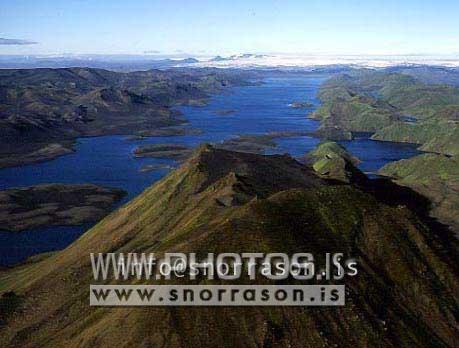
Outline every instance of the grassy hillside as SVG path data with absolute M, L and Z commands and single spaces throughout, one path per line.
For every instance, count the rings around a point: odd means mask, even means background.
M 352 137 L 352 133 L 367 130 L 373 132 L 372 139 L 382 141 L 404 142 L 418 144 L 420 150 L 434 153 L 392 163 L 381 169 L 381 174 L 394 177 L 398 183 L 408 186 L 432 200 L 433 208 L 432 214 L 458 231 L 458 218 L 459 206 L 457 200 L 457 173 L 459 166 L 457 159 L 459 152 L 459 88 L 448 85 L 432 84 L 433 80 L 427 81 L 427 70 L 418 68 L 411 74 L 386 71 L 358 71 L 348 75 L 341 75 L 330 79 L 323 86 L 319 95 L 324 104 L 314 116 L 321 120 L 321 128 L 318 134 L 347 138 Z M 434 69 L 434 72 L 443 76 L 439 81 L 446 80 L 446 73 L 456 74 L 458 72 Z M 416 79 L 416 71 L 423 79 Z M 366 107 L 361 106 L 362 101 L 366 101 Z
M 459 86 L 459 69 L 455 68 L 440 66 L 433 66 L 420 65 L 416 66 L 401 66 L 389 68 L 386 70 L 393 72 L 402 73 L 402 74 L 411 76 L 419 80 L 424 83 L 429 84 L 442 84 L 454 86 Z
M 347 139 L 352 138 L 352 134 L 358 132 L 367 132 L 374 133 L 373 139 L 384 141 L 407 142 L 422 145 L 421 150 L 452 155 L 459 153 L 459 125 L 458 120 L 459 88 L 446 85 L 438 85 L 426 84 L 410 76 L 404 74 L 381 71 L 369 71 L 363 70 L 354 72 L 350 75 L 341 75 L 330 79 L 322 86 L 319 96 L 323 105 L 311 116 L 322 121 L 318 134 L 327 138 L 336 139 Z
M 379 129 L 387 126 L 391 124 L 397 119 L 393 109 L 390 105 L 383 105 L 370 97 L 355 96 L 345 100 L 340 99 L 330 103 L 326 103 L 315 112 L 312 117 L 322 121 L 321 128 L 326 128 L 337 127 L 344 130 L 354 132 L 375 132 Z
M 319 178 L 312 169 L 286 156 L 265 156 L 235 152 L 203 146 L 191 159 L 125 206 L 109 216 L 64 250 L 0 274 L 1 305 L 6 309 L 0 322 L 0 345 L 7 347 L 12 346 L 83 347 L 91 346 L 238 347 L 308 347 L 331 346 L 349 347 L 454 346 L 458 336 L 457 317 L 459 310 L 459 274 L 457 255 L 457 242 L 444 231 L 434 229 L 399 202 L 384 202 L 364 189 Z M 181 307 L 159 308 L 97 308 L 88 306 L 88 286 L 92 281 L 89 252 L 133 252 L 162 252 L 169 251 L 192 252 L 311 252 L 319 256 L 329 252 L 340 252 L 358 259 L 359 275 L 345 280 L 348 292 L 346 306 L 335 308 L 255 307 L 214 308 L 210 307 L 192 308 Z M 393 187 L 391 194 L 395 198 L 396 191 Z
M 410 187 L 429 198 L 432 202 L 432 215 L 438 218 L 443 222 L 453 227 L 455 231 L 459 231 L 459 156 L 450 157 L 437 154 L 423 154 L 412 158 L 391 163 L 385 166 L 380 170 L 380 174 L 392 177 L 399 183 Z
M 334 142 L 330 141 L 326 141 L 321 143 L 312 151 L 305 156 L 306 163 L 310 164 L 316 173 L 323 178 L 336 180 L 347 183 L 356 182 L 362 183 L 368 178 L 355 166 L 361 161 L 347 152 L 345 148 Z
M 385 141 L 404 142 L 420 144 L 420 150 L 431 152 L 435 152 L 450 155 L 459 155 L 459 125 L 454 122 L 434 119 L 430 119 L 423 122 L 417 123 L 408 123 L 398 122 L 382 129 L 373 135 L 372 139 Z

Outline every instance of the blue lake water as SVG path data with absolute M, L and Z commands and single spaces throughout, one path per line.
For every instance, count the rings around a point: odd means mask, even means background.
M 130 141 L 124 136 L 110 136 L 79 139 L 73 153 L 48 162 L 0 170 L 0 189 L 33 185 L 43 183 L 92 183 L 107 186 L 122 188 L 129 194 L 120 204 L 125 203 L 169 172 L 165 169 L 149 172 L 139 172 L 144 165 L 159 163 L 174 164 L 173 160 L 163 160 L 147 158 L 135 158 L 132 153 L 138 145 L 152 143 L 176 143 L 194 146 L 204 142 L 217 142 L 241 134 L 261 134 L 274 131 L 314 131 L 318 126 L 318 122 L 305 117 L 316 108 L 296 109 L 287 105 L 296 101 L 306 101 L 318 106 L 316 94 L 320 84 L 328 77 L 324 76 L 303 77 L 271 78 L 265 79 L 263 84 L 255 86 L 237 87 L 211 98 L 209 104 L 203 107 L 180 107 L 191 127 L 202 129 L 202 134 L 197 135 L 166 137 L 153 137 L 142 140 Z M 41 228 L 20 232 L 0 232 L 0 265 L 10 265 L 21 261 L 34 254 L 64 248 L 84 232 L 90 225 L 76 227 L 62 226 Z M 413 145 L 398 144 L 372 141 L 367 139 L 359 139 L 341 143 L 362 160 L 361 169 L 367 172 L 374 172 L 388 162 L 413 156 L 418 153 Z M 278 147 L 272 152 L 289 153 L 293 156 L 301 156 L 312 149 L 319 143 L 319 139 L 306 136 L 295 136 L 276 140 Z M 227 115 L 217 115 L 220 110 L 235 110 Z

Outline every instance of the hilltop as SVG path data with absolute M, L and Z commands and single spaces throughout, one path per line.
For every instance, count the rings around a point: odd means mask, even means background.
M 431 223 L 409 209 L 403 202 L 408 191 L 393 184 L 390 190 L 393 201 L 373 193 L 373 189 L 319 177 L 313 169 L 287 156 L 266 156 L 218 149 L 203 145 L 188 161 L 126 205 L 104 219 L 65 250 L 43 256 L 21 266 L 0 273 L 1 306 L 8 309 L 0 319 L 0 343 L 4 346 L 32 346 L 75 347 L 96 346 L 239 347 L 286 347 L 327 346 L 357 347 L 380 346 L 453 347 L 458 336 L 457 315 L 459 308 L 457 241 L 439 225 Z M 309 252 L 320 256 L 327 252 L 341 252 L 358 260 L 359 275 L 345 280 L 347 293 L 346 306 L 331 308 L 259 307 L 221 308 L 202 307 L 198 308 L 101 308 L 89 307 L 88 288 L 92 281 L 89 252 L 142 252 L 283 252 Z M 399 189 L 401 200 L 394 201 Z
M 331 179 L 346 183 L 363 183 L 367 181 L 367 177 L 356 167 L 360 162 L 360 160 L 348 153 L 344 147 L 334 142 L 328 141 L 324 141 L 317 146 L 314 150 L 307 154 L 304 158 L 305 162 L 311 165 L 314 171 L 320 176 L 327 179 Z

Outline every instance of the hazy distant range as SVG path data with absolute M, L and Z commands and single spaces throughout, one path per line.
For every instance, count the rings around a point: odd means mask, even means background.
M 126 71 L 156 69 L 163 69 L 175 67 L 189 67 L 202 68 L 207 67 L 252 69 L 257 68 L 302 69 L 315 68 L 319 66 L 334 66 L 341 65 L 358 67 L 381 68 L 404 65 L 428 65 L 459 68 L 459 54 L 439 56 L 431 55 L 356 55 L 283 55 L 279 54 L 273 55 L 244 53 L 226 56 L 222 55 L 212 56 L 170 55 L 154 55 L 150 54 L 138 55 L 77 55 L 73 54 L 57 55 L 0 55 L 0 68 L 14 69 L 19 68 L 51 68 L 74 67 L 86 67 L 99 68 L 120 71 Z

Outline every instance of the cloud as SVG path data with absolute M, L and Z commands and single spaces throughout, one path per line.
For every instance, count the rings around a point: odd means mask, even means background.
M 30 41 L 29 40 L 13 39 L 0 38 L 0 45 L 29 45 L 38 44 L 38 42 Z
M 161 52 L 162 51 L 154 50 L 149 50 L 147 51 L 142 52 L 145 54 L 160 54 Z

